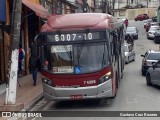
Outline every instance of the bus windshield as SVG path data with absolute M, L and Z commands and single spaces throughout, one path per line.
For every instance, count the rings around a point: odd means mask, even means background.
M 42 48 L 42 57 L 41 55 L 42 61 L 42 69 L 51 73 L 58 74 L 64 73 L 67 74 L 81 74 L 95 72 L 100 70 L 110 65 L 109 54 L 107 44 L 106 42 L 102 42 L 98 43 L 80 44 L 60 45 L 44 45 Z

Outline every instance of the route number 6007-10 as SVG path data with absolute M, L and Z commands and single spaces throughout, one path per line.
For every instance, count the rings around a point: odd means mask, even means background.
M 89 33 L 85 34 L 67 34 L 55 35 L 55 41 L 69 41 L 82 40 L 92 40 L 93 38 L 93 37 L 92 33 Z

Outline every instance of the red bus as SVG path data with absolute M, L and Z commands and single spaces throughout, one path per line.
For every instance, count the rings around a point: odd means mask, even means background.
M 124 42 L 124 26 L 123 21 L 118 21 L 117 19 L 110 15 L 102 13 L 76 13 L 74 14 L 68 14 L 62 15 L 52 16 L 48 19 L 47 23 L 42 26 L 41 31 L 37 38 L 36 38 L 39 54 L 41 61 L 41 70 L 43 89 L 45 99 L 58 101 L 59 100 L 76 100 L 91 99 L 114 98 L 116 95 L 117 89 L 119 85 L 119 82 L 123 75 L 124 65 L 124 52 L 123 48 Z

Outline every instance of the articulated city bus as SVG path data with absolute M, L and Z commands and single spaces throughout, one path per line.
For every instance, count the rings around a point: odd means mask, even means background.
M 123 76 L 124 64 L 124 53 L 123 49 L 124 39 L 124 28 L 123 21 L 118 21 L 117 19 L 110 15 L 102 13 L 77 13 L 73 14 L 69 14 L 53 16 L 48 19 L 47 23 L 42 26 L 40 33 L 36 39 L 38 51 L 39 56 L 41 60 L 41 70 L 43 89 L 45 99 L 58 101 L 59 100 L 74 100 L 93 99 L 114 98 L 116 95 L 120 80 Z

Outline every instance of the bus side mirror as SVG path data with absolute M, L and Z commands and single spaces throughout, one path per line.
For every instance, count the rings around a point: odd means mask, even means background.
M 36 35 L 34 39 L 34 42 L 37 42 L 37 40 L 39 37 L 39 35 Z

